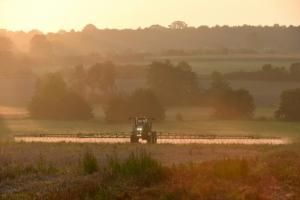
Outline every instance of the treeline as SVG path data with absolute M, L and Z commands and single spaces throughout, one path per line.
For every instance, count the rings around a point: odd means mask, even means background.
M 73 66 L 79 63 L 87 65 L 91 65 L 99 61 L 112 60 L 119 62 L 142 61 L 161 56 L 187 56 L 210 55 L 249 54 L 271 54 L 275 56 L 278 54 L 300 53 L 300 26 L 250 26 L 246 25 L 233 27 L 223 26 L 208 27 L 208 26 L 191 27 L 187 24 L 183 22 L 178 21 L 173 23 L 169 27 L 165 27 L 158 25 L 153 25 L 149 27 L 134 30 L 130 29 L 119 30 L 111 29 L 99 29 L 93 25 L 88 25 L 80 31 L 60 31 L 56 33 L 49 33 L 45 34 L 37 30 L 26 32 L 20 31 L 16 32 L 0 29 L 0 73 L 5 74 L 16 74 L 27 75 L 31 73 L 30 69 L 37 68 L 59 66 Z
M 225 119 L 251 118 L 254 110 L 253 98 L 246 90 L 232 90 L 221 74 L 214 74 L 210 89 L 206 90 L 199 86 L 198 78 L 188 63 L 182 62 L 175 65 L 168 61 L 164 62 L 154 62 L 148 67 L 147 74 L 147 88 L 142 88 L 138 89 L 131 94 L 125 94 L 119 91 L 115 84 L 116 78 L 114 72 L 114 64 L 110 62 L 98 63 L 89 67 L 77 66 L 63 74 L 56 73 L 48 75 L 39 80 L 35 94 L 29 106 L 29 110 L 33 118 L 44 119 L 56 119 L 60 120 L 75 119 L 89 119 L 93 117 L 92 108 L 93 104 L 100 104 L 104 108 L 106 120 L 110 122 L 114 122 L 127 121 L 128 117 L 141 116 L 153 117 L 162 121 L 165 117 L 165 110 L 171 106 L 212 106 L 216 109 L 215 117 Z
M 76 31 L 72 30 L 68 32 L 63 30 L 56 33 L 49 33 L 44 35 L 43 33 L 35 30 L 27 33 L 23 32 L 13 32 L 5 30 L 0 30 L 0 36 L 4 36 L 11 39 L 15 44 L 16 48 L 34 52 L 36 44 L 45 47 L 39 54 L 47 53 L 47 54 L 60 57 L 64 56 L 93 55 L 100 55 L 104 56 L 108 54 L 112 56 L 116 55 L 125 54 L 134 56 L 143 55 L 134 53 L 149 53 L 168 52 L 172 55 L 184 52 L 192 53 L 192 50 L 197 50 L 193 53 L 209 53 L 226 54 L 230 52 L 243 53 L 270 53 L 295 52 L 299 53 L 300 49 L 300 41 L 298 36 L 300 33 L 300 26 L 289 26 L 289 27 L 277 25 L 271 26 L 251 26 L 247 25 L 241 26 L 220 26 L 210 27 L 206 26 L 192 27 L 183 22 L 177 21 L 166 27 L 159 25 L 153 25 L 149 27 L 136 29 L 137 30 L 129 29 L 120 30 L 112 29 L 99 29 L 95 26 L 91 24 L 86 26 L 80 31 Z
M 243 80 L 264 81 L 300 81 L 300 63 L 292 63 L 288 70 L 284 67 L 277 67 L 270 64 L 263 65 L 260 71 L 248 72 L 242 71 L 226 73 L 224 75 L 227 79 L 234 80 Z
M 108 122 L 118 122 L 127 121 L 129 117 L 140 116 L 154 117 L 158 120 L 165 120 L 165 111 L 171 106 L 206 106 L 213 107 L 215 111 L 213 117 L 216 119 L 252 119 L 255 109 L 255 105 L 253 97 L 247 90 L 243 89 L 233 90 L 226 79 L 221 73 L 215 72 L 211 75 L 211 83 L 208 89 L 200 87 L 198 78 L 188 63 L 182 62 L 175 65 L 168 61 L 164 62 L 154 62 L 148 67 L 147 74 L 147 87 L 138 89 L 130 94 L 124 94 L 115 87 L 114 64 L 110 62 L 98 63 L 89 67 L 77 66 L 63 76 L 61 73 L 51 73 L 39 80 L 35 93 L 29 106 L 29 110 L 33 118 L 42 119 L 68 120 L 81 119 L 89 119 L 93 118 L 92 106 L 99 103 L 103 108 L 105 112 L 105 117 Z M 276 118 L 282 120 L 300 120 L 300 89 L 283 92 L 280 105 L 275 114 Z

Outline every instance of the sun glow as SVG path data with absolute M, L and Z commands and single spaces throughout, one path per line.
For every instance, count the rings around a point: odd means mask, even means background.
M 179 1 L 165 0 L 147 0 L 143 1 L 137 0 L 90 0 L 86 1 L 80 0 L 0 0 L 0 28 L 4 28 L 12 30 L 24 30 L 39 29 L 45 31 L 56 31 L 60 29 L 65 29 L 69 30 L 73 28 L 78 30 L 87 24 L 92 23 L 101 28 L 136 28 L 140 26 L 144 27 L 154 24 L 166 25 L 175 20 L 184 20 L 189 24 L 194 26 L 203 25 L 225 25 L 240 25 L 244 24 L 263 25 L 271 25 L 275 23 L 290 25 L 289 24 L 300 25 L 300 13 L 297 11 L 300 6 L 299 0 L 245 0 L 242 4 L 240 0 L 183 0 Z

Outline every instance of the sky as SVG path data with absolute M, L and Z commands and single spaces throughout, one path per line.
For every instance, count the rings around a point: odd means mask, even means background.
M 119 28 L 117 29 L 130 28 L 147 27 L 153 24 L 160 24 L 166 26 L 176 20 L 181 20 L 192 26 L 209 25 L 207 26 L 222 25 L 241 25 L 245 24 L 254 25 L 271 25 L 275 24 L 288 25 L 300 25 L 300 0 L 0 0 L 0 28 L 12 30 L 19 30 L 28 31 L 34 29 L 38 29 L 45 32 L 55 32 L 62 29 L 67 30 L 75 29 L 80 31 L 86 24 L 93 24 L 99 28 Z

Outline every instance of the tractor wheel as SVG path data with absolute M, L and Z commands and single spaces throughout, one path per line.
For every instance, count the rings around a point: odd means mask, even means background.
M 157 136 L 156 132 L 152 132 L 152 135 L 151 133 L 153 140 L 153 144 L 156 144 L 157 142 Z
M 156 132 L 150 132 L 152 133 L 148 136 L 147 143 L 150 144 L 156 144 L 157 143 L 157 139 Z
M 153 139 L 154 137 L 153 141 L 155 141 L 152 143 L 157 144 L 157 137 L 156 132 L 153 132 Z
M 138 143 L 139 139 L 136 135 L 131 135 L 130 140 L 131 143 Z

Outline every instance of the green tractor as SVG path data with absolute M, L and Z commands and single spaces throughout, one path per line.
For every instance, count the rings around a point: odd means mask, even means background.
M 139 139 L 146 140 L 148 144 L 156 144 L 157 142 L 157 136 L 156 132 L 152 131 L 152 121 L 154 120 L 146 117 L 135 117 L 133 121 L 134 122 L 133 126 L 133 130 L 130 138 L 130 142 L 133 143 L 138 143 L 139 141 Z

